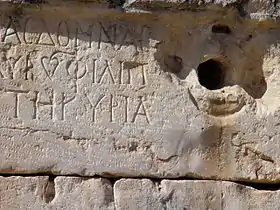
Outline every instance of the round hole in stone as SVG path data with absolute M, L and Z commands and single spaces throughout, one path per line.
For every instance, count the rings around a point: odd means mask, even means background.
M 231 30 L 227 25 L 219 24 L 215 24 L 217 25 L 213 25 L 212 28 L 212 33 L 228 34 L 232 33 L 231 32 Z
M 199 65 L 197 69 L 198 78 L 201 85 L 210 90 L 215 90 L 220 88 L 223 87 L 224 83 L 224 68 L 221 62 L 218 61 L 213 59 L 210 59 L 200 64 Z

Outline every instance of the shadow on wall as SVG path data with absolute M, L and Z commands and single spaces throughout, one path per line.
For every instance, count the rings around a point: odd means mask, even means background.
M 115 50 L 119 50 L 123 46 L 133 46 L 139 50 L 150 47 L 149 40 L 158 40 L 157 51 L 154 56 L 160 66 L 161 71 L 174 73 L 179 79 L 185 79 L 193 68 L 197 70 L 197 74 L 200 84 L 210 90 L 219 89 L 226 86 L 239 85 L 250 95 L 254 98 L 261 98 L 266 91 L 267 87 L 263 71 L 263 60 L 268 48 L 273 44 L 279 43 L 279 38 L 275 35 L 276 31 L 269 31 L 268 29 L 258 28 L 256 23 L 247 21 L 239 21 L 238 25 L 230 26 L 223 24 L 213 24 L 208 26 L 209 31 L 202 31 L 196 28 L 191 29 L 192 34 L 182 29 L 181 36 L 177 41 L 181 45 L 178 45 L 176 50 L 171 53 L 170 48 L 172 44 L 167 35 L 172 33 L 173 28 L 168 28 L 169 32 L 161 35 L 149 31 L 148 23 L 152 26 L 161 27 L 161 31 L 165 31 L 165 25 L 157 23 L 156 18 L 151 20 L 150 22 L 146 20 L 137 25 L 134 20 L 110 20 L 102 21 L 101 18 L 96 22 L 80 21 L 81 22 L 67 20 L 67 16 L 58 22 L 50 18 L 53 23 L 49 24 L 49 20 L 29 17 L 25 18 L 24 13 L 17 13 L 12 10 L 5 15 L 3 13 L 0 20 L 1 27 L 10 29 L 1 31 L 1 42 L 6 43 L 12 37 L 18 43 L 40 45 L 55 46 L 69 48 L 75 48 L 79 47 L 79 40 L 85 41 L 90 49 L 93 42 L 98 43 L 98 48 L 103 42 L 111 45 Z M 220 58 L 215 57 L 202 61 L 203 56 L 208 54 L 208 48 L 203 46 L 211 39 L 212 45 L 218 44 L 220 49 L 219 54 Z M 197 50 L 193 50 L 185 40 L 180 38 L 184 36 L 189 40 L 195 39 L 200 43 Z M 253 24 L 254 26 L 247 30 L 248 24 Z M 238 49 L 234 55 L 233 49 Z M 205 37 L 205 33 L 210 35 Z

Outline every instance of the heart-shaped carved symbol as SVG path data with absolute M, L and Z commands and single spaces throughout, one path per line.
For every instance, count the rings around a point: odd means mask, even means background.
M 58 58 L 52 56 L 50 57 L 45 56 L 41 58 L 41 63 L 44 70 L 49 78 L 50 79 L 51 79 L 55 72 L 59 64 Z

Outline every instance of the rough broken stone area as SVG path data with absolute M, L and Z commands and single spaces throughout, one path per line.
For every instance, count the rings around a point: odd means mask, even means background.
M 261 210 L 265 209 L 272 210 L 279 209 L 279 201 L 280 195 L 279 191 L 263 191 L 231 182 L 221 181 L 188 181 L 164 180 L 157 182 L 147 179 L 121 179 L 112 184 L 109 180 L 98 178 L 91 178 L 91 179 L 72 177 L 58 177 L 53 180 L 46 176 L 41 177 L 0 177 L 0 209 L 6 210 L 21 209 L 92 209 L 109 209 L 124 210 L 129 209 L 134 210 L 151 209 L 155 210 L 170 209 L 180 209 L 197 210 L 195 209 L 236 210 L 248 209 Z
M 205 9 L 199 12 L 192 10 L 165 12 L 133 12 L 106 8 L 103 3 L 63 4 L 12 4 L 0 1 L 0 174 L 23 174 L 50 173 L 60 175 L 76 174 L 86 176 L 100 175 L 104 176 L 181 177 L 185 176 L 233 180 L 276 181 L 280 178 L 279 109 L 280 105 L 279 60 L 280 49 L 279 22 L 271 19 L 253 19 L 241 16 L 237 6 L 220 7 L 216 5 L 215 9 Z
M 71 177 L 58 177 L 53 180 L 46 176 L 40 177 L 0 177 L 0 209 L 6 210 L 23 209 L 71 209 L 75 210 L 80 209 L 103 209 L 114 210 L 114 201 L 112 185 L 108 180 L 102 179 L 90 179 Z

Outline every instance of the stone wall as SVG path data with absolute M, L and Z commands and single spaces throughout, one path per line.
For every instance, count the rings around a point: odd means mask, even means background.
M 280 35 L 278 2 L 244 1 L 114 1 L 73 1 L 51 0 L 5 1 L 0 2 L 0 176 L 0 209 L 187 209 L 279 209 L 280 149 L 279 139 L 280 131 L 280 88 L 279 77 Z
M 120 179 L 112 183 L 108 179 L 100 178 L 62 177 L 57 177 L 53 180 L 45 176 L 36 177 L 0 177 L 0 183 L 1 209 L 74 209 L 131 209 L 135 210 L 150 209 L 160 210 L 165 209 L 178 209 L 182 210 L 189 209 L 224 209 L 228 210 L 243 209 L 279 209 L 279 201 L 280 195 L 279 191 L 261 191 L 235 183 L 225 181 L 181 180 L 165 180 L 133 179 Z

